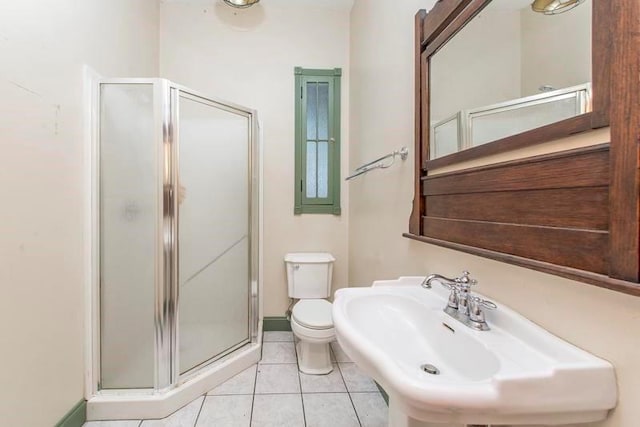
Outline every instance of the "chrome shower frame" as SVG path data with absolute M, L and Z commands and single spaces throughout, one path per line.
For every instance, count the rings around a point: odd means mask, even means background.
M 91 152 L 89 156 L 92 194 L 91 199 L 91 278 L 88 317 L 91 321 L 87 357 L 91 362 L 86 375 L 86 398 L 91 402 L 96 400 L 109 403 L 120 402 L 128 396 L 139 402 L 152 397 L 158 402 L 166 395 L 173 400 L 171 404 L 162 406 L 164 413 L 184 399 L 176 397 L 178 388 L 188 382 L 194 383 L 203 378 L 208 368 L 231 366 L 230 358 L 237 352 L 245 350 L 254 361 L 243 363 L 249 365 L 257 361 L 261 344 L 260 331 L 260 237 L 260 181 L 258 116 L 255 110 L 209 96 L 164 79 L 138 78 L 97 79 L 92 87 L 91 114 Z M 232 348 L 181 374 L 179 368 L 178 302 L 179 298 L 178 267 L 178 237 L 179 163 L 179 150 L 180 138 L 177 124 L 181 96 L 245 117 L 249 123 L 248 178 L 248 236 L 249 242 L 248 313 L 248 338 Z M 155 262 L 156 269 L 155 292 L 155 363 L 153 388 L 117 390 L 113 389 L 101 390 L 100 385 L 100 201 L 99 193 L 100 185 L 99 137 L 100 119 L 100 87 L 109 84 L 153 84 L 155 139 L 160 148 L 158 158 L 158 215 Z M 208 383 L 219 382 L 232 375 L 223 372 L 208 374 Z M 147 414 L 150 410 L 132 408 L 129 414 Z M 97 419 L 101 418 L 105 411 L 98 411 Z

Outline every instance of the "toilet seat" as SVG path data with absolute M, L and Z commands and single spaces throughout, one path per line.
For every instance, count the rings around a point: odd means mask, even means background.
M 332 304 L 324 299 L 304 299 L 295 304 L 292 311 L 292 318 L 296 323 L 305 328 L 316 330 L 324 330 L 333 328 L 332 313 Z
M 298 341 L 296 345 L 299 370 L 305 374 L 316 375 L 324 375 L 330 373 L 333 369 L 330 353 L 329 343 L 335 340 L 335 332 L 332 319 L 332 304 L 324 299 L 304 299 L 295 304 L 292 310 L 291 319 L 291 328 Z

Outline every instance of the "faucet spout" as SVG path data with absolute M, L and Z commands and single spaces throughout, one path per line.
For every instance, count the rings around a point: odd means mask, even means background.
M 437 274 L 431 274 L 425 278 L 421 284 L 422 287 L 427 289 L 432 288 L 431 282 L 434 280 L 438 280 L 442 285 L 448 288 L 456 284 L 456 280 L 448 278 L 444 276 Z

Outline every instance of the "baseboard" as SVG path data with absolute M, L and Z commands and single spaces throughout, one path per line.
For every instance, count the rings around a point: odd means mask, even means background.
M 385 390 L 376 382 L 375 383 L 384 399 L 387 405 L 388 407 L 389 405 L 389 397 Z
M 74 406 L 54 427 L 82 427 L 86 420 L 86 410 L 87 402 L 83 399 Z
M 290 321 L 285 317 L 264 317 L 263 324 L 263 331 L 291 331 Z

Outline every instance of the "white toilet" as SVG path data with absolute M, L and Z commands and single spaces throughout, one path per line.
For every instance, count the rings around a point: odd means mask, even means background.
M 318 375 L 330 373 L 333 369 L 330 357 L 329 343 L 335 340 L 335 334 L 332 318 L 332 304 L 326 300 L 331 294 L 332 270 L 335 259 L 330 253 L 289 253 L 284 257 L 287 273 L 289 298 L 300 299 L 294 306 L 291 313 L 291 329 L 299 341 L 296 345 L 299 369 L 302 373 Z

